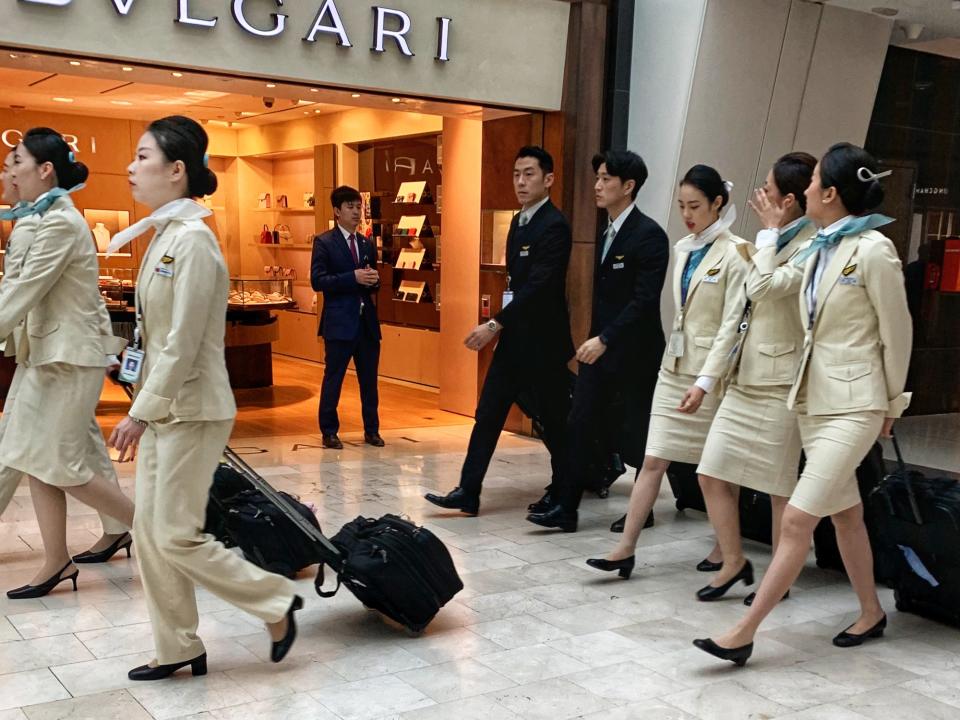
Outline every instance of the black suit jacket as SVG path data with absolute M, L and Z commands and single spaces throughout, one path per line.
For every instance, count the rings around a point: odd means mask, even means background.
M 590 337 L 599 336 L 608 346 L 600 361 L 602 369 L 612 372 L 630 372 L 659 364 L 664 350 L 664 338 L 661 319 L 660 302 L 669 260 L 669 243 L 664 229 L 634 206 L 616 235 L 605 259 L 601 260 L 604 238 L 602 232 L 597 243 Z
M 354 272 L 357 268 L 343 234 L 338 226 L 314 239 L 311 266 L 311 282 L 314 292 L 323 292 L 324 300 L 318 333 L 326 340 L 356 340 L 364 324 L 373 337 L 381 338 L 375 298 L 379 285 L 369 288 L 357 283 Z M 357 235 L 359 267 L 377 268 L 377 249 L 364 237 Z
M 565 290 L 566 278 L 572 246 L 570 226 L 561 212 L 549 200 L 534 215 L 526 226 L 519 228 L 519 213 L 512 221 L 507 240 L 507 269 L 510 280 L 510 288 L 514 293 L 513 301 L 494 318 L 503 326 L 496 353 L 508 355 L 518 364 L 539 366 L 553 364 L 565 364 L 574 354 Z

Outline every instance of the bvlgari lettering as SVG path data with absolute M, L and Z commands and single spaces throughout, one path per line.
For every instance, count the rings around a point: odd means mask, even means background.
M 16 147 L 22 140 L 23 136 L 23 131 L 13 128 L 9 128 L 0 131 L 0 141 L 5 146 L 12 149 Z M 64 133 L 62 136 L 70 148 L 76 153 L 80 153 L 79 140 L 78 136 Z M 91 137 L 91 143 L 92 151 L 95 152 L 95 139 Z
M 405 57 L 412 59 L 415 55 L 408 41 L 414 26 L 412 18 L 404 11 L 387 7 L 374 5 L 372 9 L 373 15 L 373 26 L 371 52 L 384 53 L 391 44 Z M 349 48 L 353 47 L 338 7 L 336 0 L 322 0 L 310 28 L 302 39 L 306 42 L 315 43 L 321 33 L 334 36 L 339 46 Z M 282 13 L 270 13 L 273 27 L 263 27 L 253 23 L 246 13 L 247 0 L 226 0 L 229 4 L 231 14 L 234 21 L 242 30 L 254 36 L 268 38 L 280 36 L 285 32 L 289 15 Z M 219 16 L 203 17 L 194 0 L 176 0 L 175 24 L 211 29 L 217 28 Z M 437 17 L 437 42 L 435 60 L 444 63 L 450 60 L 451 17 Z M 108 1 L 120 17 L 129 16 L 137 0 L 102 0 Z M 72 4 L 73 0 L 17 0 L 24 4 L 64 7 Z M 284 8 L 284 0 L 272 0 L 276 8 Z

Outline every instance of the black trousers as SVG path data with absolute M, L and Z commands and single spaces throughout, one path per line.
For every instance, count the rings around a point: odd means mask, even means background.
M 551 456 L 552 474 L 555 482 L 559 477 L 563 459 L 562 446 L 570 403 L 569 374 L 566 364 L 559 364 L 553 368 L 533 367 L 496 351 L 482 388 L 466 458 L 461 473 L 460 487 L 472 495 L 479 495 L 485 475 L 510 409 L 521 393 L 529 393 L 535 402 L 543 429 L 543 440 Z
M 356 340 L 325 340 L 325 366 L 319 406 L 319 426 L 323 435 L 337 434 L 340 426 L 337 408 L 339 403 L 343 382 L 350 359 L 354 361 L 361 397 L 363 425 L 365 433 L 379 433 L 378 403 L 378 368 L 380 352 L 380 340 L 363 324 Z

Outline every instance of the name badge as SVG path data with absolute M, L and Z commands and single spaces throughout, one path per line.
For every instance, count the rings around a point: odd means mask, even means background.
M 613 263 L 612 265 L 612 269 L 615 270 L 620 270 L 624 269 L 625 265 L 622 261 L 618 263 Z
M 528 257 L 529 255 L 529 251 L 527 250 L 521 250 L 519 254 L 520 257 Z
M 839 277 L 839 284 L 844 285 L 850 285 L 854 286 L 858 285 L 858 278 L 855 276 L 848 276 L 844 277 Z
M 706 275 L 702 278 L 702 282 L 712 284 L 716 284 L 719 282 L 720 276 L 718 273 L 713 275 Z
M 502 309 L 506 308 L 513 300 L 514 296 L 514 292 L 508 290 L 503 292 L 502 299 Z
M 123 381 L 132 384 L 136 384 L 140 382 L 144 357 L 143 351 L 129 347 L 124 350 L 121 360 L 121 367 L 117 376 Z
M 165 265 L 160 265 L 155 268 L 155 273 L 160 276 L 165 277 L 171 278 L 174 276 L 174 272 L 173 268 Z
M 670 336 L 668 344 L 667 352 L 670 357 L 683 357 L 685 347 L 684 334 L 679 331 L 675 331 Z

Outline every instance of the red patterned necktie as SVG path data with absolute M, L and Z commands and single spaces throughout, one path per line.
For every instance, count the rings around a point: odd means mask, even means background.
M 354 263 L 356 267 L 359 267 L 359 258 L 355 234 L 351 234 L 349 237 L 350 248 Z

